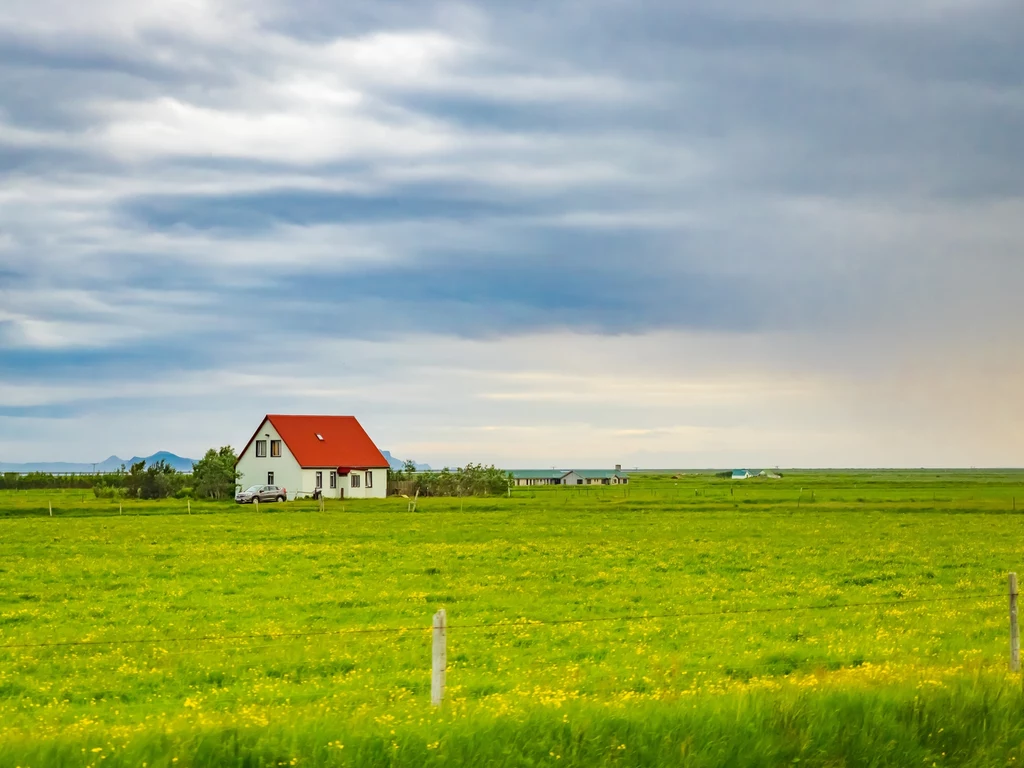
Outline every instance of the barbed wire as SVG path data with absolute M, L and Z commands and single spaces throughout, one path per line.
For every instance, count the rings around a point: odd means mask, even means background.
M 903 599 L 891 601 L 877 601 L 850 603 L 797 606 L 785 606 L 675 613 L 622 615 L 618 616 L 508 622 L 448 625 L 448 629 L 519 628 L 535 626 L 594 623 L 623 621 L 638 621 L 675 618 L 689 618 L 793 612 L 869 607 L 889 606 L 988 599 L 1006 596 L 1001 593 L 997 595 L 991 594 L 976 594 L 942 598 L 916 599 Z

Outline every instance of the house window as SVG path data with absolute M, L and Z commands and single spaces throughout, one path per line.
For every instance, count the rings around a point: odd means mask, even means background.
M 270 471 L 272 472 L 268 472 L 267 477 L 267 484 L 270 485 L 274 485 L 274 472 Z
M 317 471 L 315 475 L 315 487 L 318 489 L 322 488 L 322 471 Z
M 366 475 L 366 481 L 365 488 L 372 488 L 372 472 L 367 470 Z
M 267 440 L 256 440 L 256 457 L 262 458 L 267 456 Z
M 351 488 L 360 488 L 360 475 L 353 473 L 351 476 Z
M 270 440 L 270 451 L 271 457 L 281 457 L 282 453 L 282 440 Z
M 329 487 L 334 490 L 337 486 L 337 471 L 331 471 L 329 477 Z
M 582 485 L 584 484 L 584 480 L 581 478 L 579 479 L 577 479 L 577 485 Z

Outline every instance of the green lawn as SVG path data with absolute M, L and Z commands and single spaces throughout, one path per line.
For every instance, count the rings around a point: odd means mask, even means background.
M 1012 765 L 1024 758 L 1021 681 L 1007 671 L 1006 574 L 1024 563 L 1023 472 L 788 473 L 781 481 L 721 481 L 702 476 L 647 475 L 624 488 L 519 489 L 502 499 L 421 499 L 414 514 L 403 500 L 329 502 L 323 514 L 310 501 L 249 507 L 180 501 L 122 503 L 75 492 L 37 491 L 0 493 L 0 766 L 377 765 L 763 765 L 798 760 L 811 765 Z M 442 606 L 450 617 L 448 700 L 439 712 L 429 706 L 431 615 Z

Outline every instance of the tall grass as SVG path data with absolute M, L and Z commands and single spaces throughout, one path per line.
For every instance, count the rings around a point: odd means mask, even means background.
M 837 766 L 977 766 L 1016 765 L 1024 756 L 1024 700 L 1017 682 L 993 674 L 940 685 L 908 684 L 870 688 L 801 687 L 796 684 L 772 691 L 736 692 L 642 705 L 605 704 L 533 705 L 516 713 L 496 715 L 483 709 L 461 715 L 421 711 L 417 720 L 397 724 L 326 710 L 315 717 L 298 720 L 283 719 L 257 726 L 192 726 L 168 731 L 157 727 L 122 732 L 103 729 L 41 741 L 26 733 L 0 740 L 0 766 L 141 766 L 165 768 L 231 766 L 452 766 L 733 766 L 740 768 L 770 765 Z

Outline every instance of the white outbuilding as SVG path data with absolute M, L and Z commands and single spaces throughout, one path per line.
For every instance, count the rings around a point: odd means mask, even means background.
M 242 489 L 259 484 L 274 485 L 286 489 L 289 500 L 318 490 L 327 498 L 386 498 L 389 464 L 354 416 L 265 415 L 259 427 L 239 455 L 236 467 Z

